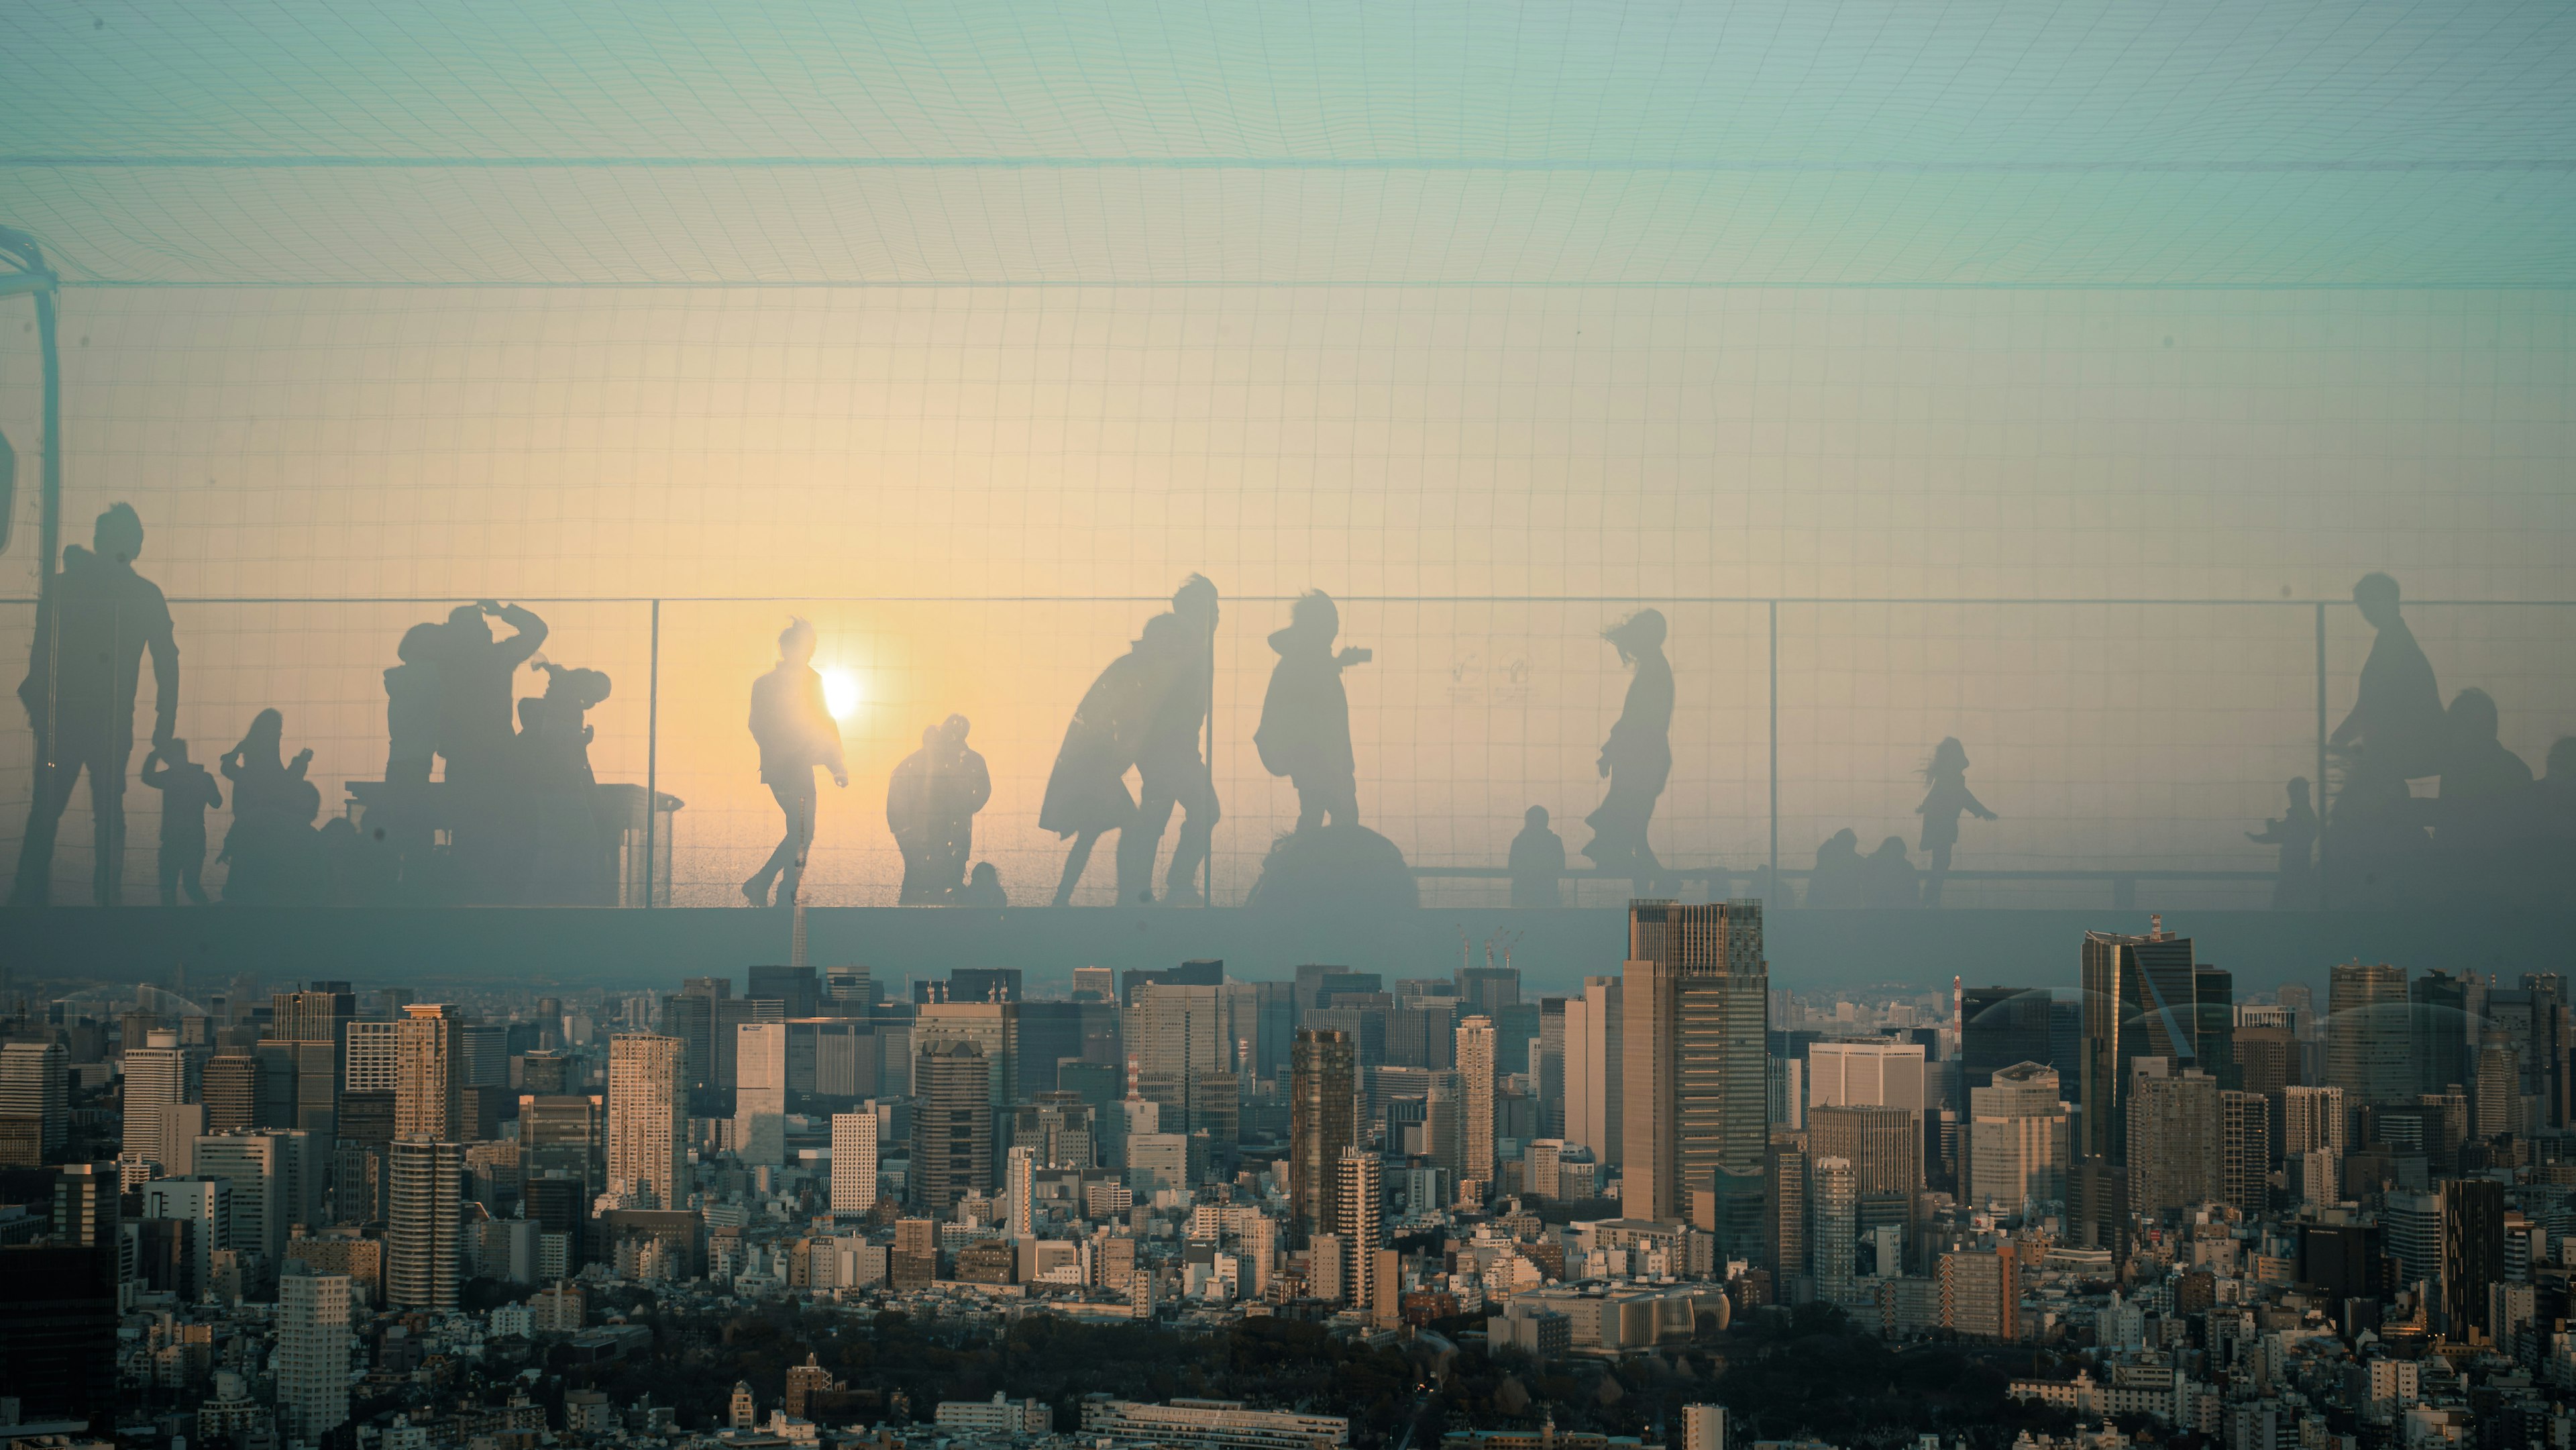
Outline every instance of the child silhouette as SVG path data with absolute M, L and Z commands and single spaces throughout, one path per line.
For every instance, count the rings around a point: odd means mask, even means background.
M 143 785 L 163 792 L 160 818 L 158 870 L 160 902 L 165 906 L 175 906 L 182 888 L 193 903 L 203 905 L 211 900 L 200 879 L 207 846 L 205 812 L 222 805 L 221 793 L 211 773 L 190 759 L 187 740 L 174 737 L 148 755 L 139 774 Z
M 1924 817 L 1920 846 L 1930 855 L 1930 868 L 1921 893 L 1923 904 L 1937 906 L 1959 832 L 1959 816 L 1965 812 L 1990 822 L 2000 817 L 1982 805 L 1967 787 L 1964 775 L 1970 761 L 1956 736 L 1942 740 L 1922 773 L 1930 789 L 1916 812 Z

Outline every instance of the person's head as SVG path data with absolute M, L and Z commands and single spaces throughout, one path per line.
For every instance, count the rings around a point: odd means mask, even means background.
M 2447 721 L 2453 739 L 2464 744 L 2492 743 L 2497 740 L 2500 728 L 2499 710 L 2491 696 L 2481 688 L 2471 687 L 2456 695 L 2447 712 Z
M 998 873 L 996 867 L 989 861 L 976 862 L 970 873 L 970 884 L 977 886 L 989 886 L 998 887 Z
M 264 751 L 274 756 L 281 748 L 283 725 L 282 713 L 277 708 L 264 708 L 255 715 L 240 744 L 242 751 Z
M 550 702 L 560 702 L 577 711 L 585 711 L 595 707 L 609 696 L 612 687 L 609 677 L 600 671 L 586 668 L 564 667 L 549 663 L 542 666 L 549 678 L 544 698 Z
M 971 731 L 971 722 L 961 714 L 952 714 L 937 727 L 938 736 L 958 748 L 963 748 Z
M 139 557 L 144 543 L 144 531 L 139 516 L 130 504 L 118 502 L 100 514 L 94 524 L 93 549 L 100 557 L 128 563 Z
M 1182 583 L 1172 596 L 1172 611 L 1186 623 L 1201 631 L 1213 630 L 1220 614 L 1218 591 L 1211 581 L 1193 572 Z
M 1153 615 L 1145 623 L 1137 647 L 1140 652 L 1150 655 L 1178 657 L 1186 653 L 1190 647 L 1188 632 L 1177 615 L 1166 612 Z
M 1328 594 L 1320 590 L 1308 590 L 1292 604 L 1291 627 L 1299 633 L 1328 643 L 1339 634 L 1338 607 Z
M 320 812 L 322 802 L 319 788 L 308 780 L 293 781 L 286 798 L 292 802 L 288 812 L 294 819 L 307 824 L 311 823 Z
M 2544 763 L 2545 779 L 2554 786 L 2576 789 L 2576 736 L 2563 736 L 2549 748 Z
M 490 626 L 479 605 L 470 604 L 454 607 L 447 618 L 447 630 L 457 637 L 488 643 L 492 638 Z
M 778 651 L 781 662 L 793 666 L 809 664 L 816 650 L 816 632 L 811 622 L 800 616 L 791 616 L 790 622 L 778 637 Z
M 1902 836 L 1891 835 L 1885 838 L 1874 854 L 1879 858 L 1904 862 L 1907 858 L 1907 849 Z
M 2307 777 L 2293 777 L 2287 784 L 2288 798 L 2292 803 L 2303 806 L 2307 805 L 2310 797 L 2311 783 Z
M 1534 831 L 1544 831 L 1549 828 L 1550 814 L 1543 805 L 1531 805 L 1524 814 L 1525 828 Z
M 2385 573 L 2374 572 L 2357 581 L 2353 593 L 2354 601 L 2364 618 L 2375 627 L 2385 628 L 2399 621 L 2400 590 L 2397 581 Z
M 1924 770 L 1926 780 L 1934 780 L 1962 775 L 1970 763 L 1961 742 L 1955 737 L 1946 737 L 1936 747 Z
M 1839 830 L 1822 845 L 1819 854 L 1846 854 L 1857 856 L 1859 852 L 1858 838 L 1855 830 L 1847 827 Z
M 176 764 L 184 764 L 189 762 L 189 745 L 185 739 L 174 737 L 163 744 L 160 752 L 165 761 Z
M 1660 651 L 1667 634 L 1667 623 L 1660 610 L 1643 607 L 1603 631 L 1603 638 L 1614 646 L 1623 662 L 1632 661 L 1646 654 Z
M 398 658 L 407 663 L 416 663 L 429 659 L 434 652 L 440 627 L 426 622 L 411 626 L 404 634 L 397 648 Z

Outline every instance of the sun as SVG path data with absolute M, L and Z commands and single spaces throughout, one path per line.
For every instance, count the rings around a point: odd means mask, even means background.
M 826 708 L 836 720 L 846 722 L 856 713 L 865 698 L 860 679 L 855 672 L 840 667 L 823 671 L 823 684 Z

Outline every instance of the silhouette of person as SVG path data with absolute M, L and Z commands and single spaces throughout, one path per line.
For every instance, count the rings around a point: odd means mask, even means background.
M 1525 813 L 1523 829 L 1510 844 L 1508 863 L 1510 878 L 1510 904 L 1514 907 L 1554 908 L 1562 906 L 1561 880 L 1567 861 L 1563 840 L 1551 829 L 1549 813 L 1544 806 L 1532 805 Z
M 1867 903 L 1874 907 L 1911 907 L 1920 904 L 1918 880 L 1901 836 L 1890 835 L 1861 865 Z
M 2553 743 L 2545 758 L 2545 773 L 2532 789 L 2532 837 L 2529 858 L 2521 875 L 2525 880 L 2523 896 L 2532 903 L 2549 904 L 2563 901 L 2576 880 L 2576 736 L 2565 736 Z
M 1342 670 L 1371 660 L 1372 651 L 1355 646 L 1333 651 L 1339 627 L 1337 606 L 1323 591 L 1308 591 L 1293 604 L 1290 625 L 1270 635 L 1268 643 L 1280 657 L 1272 672 L 1255 741 L 1260 760 L 1272 775 L 1290 778 L 1300 800 L 1299 833 L 1318 829 L 1329 815 L 1335 825 L 1357 825 L 1355 762 Z
M 425 623 L 407 629 L 397 649 L 399 664 L 382 672 L 387 701 L 388 751 L 385 779 L 388 784 L 413 785 L 427 782 L 438 747 L 438 728 L 442 708 L 438 654 L 443 641 L 440 625 Z
M 962 907 L 999 908 L 1008 906 L 1007 896 L 999 881 L 997 870 L 990 861 L 975 863 L 968 879 L 955 898 L 955 904 Z
M 2319 820 L 2311 804 L 2311 783 L 2306 777 L 2295 777 L 2287 783 L 2287 804 L 2284 817 L 2268 821 L 2263 832 L 2246 832 L 2249 841 L 2279 846 L 2272 906 L 2276 909 L 2308 909 L 2316 905 L 2317 878 L 2313 852 L 2319 833 Z
M 158 876 L 159 900 L 163 906 L 176 906 L 182 888 L 193 903 L 204 906 L 210 899 L 200 879 L 207 849 L 206 811 L 222 807 L 221 793 L 212 774 L 189 758 L 188 741 L 174 737 L 148 754 L 140 771 L 141 784 L 162 792 L 159 828 Z
M 1126 771 L 1135 764 L 1156 709 L 1187 664 L 1190 647 L 1186 628 L 1175 613 L 1153 615 L 1125 654 L 1112 661 L 1085 692 L 1070 721 L 1042 798 L 1039 827 L 1072 840 L 1054 900 L 1056 906 L 1069 905 L 1100 835 L 1133 827 L 1139 808 L 1125 781 Z
M 1641 895 L 1663 870 L 1647 838 L 1651 816 L 1671 773 L 1670 725 L 1675 703 L 1674 677 L 1664 651 L 1667 625 L 1660 611 L 1646 607 L 1607 629 L 1602 636 L 1634 671 L 1620 714 L 1596 762 L 1599 775 L 1611 781 L 1602 802 L 1586 820 L 1594 834 L 1582 852 L 1605 871 L 1629 873 Z
M 1867 898 L 1867 873 L 1855 830 L 1844 827 L 1819 847 L 1807 891 L 1807 904 L 1811 907 L 1846 907 L 1863 905 Z
M 972 818 L 991 798 L 990 776 L 984 757 L 966 746 L 971 723 L 962 715 L 951 715 L 943 724 L 924 729 L 921 748 L 898 765 L 888 786 L 887 820 L 905 864 L 899 904 L 941 904 L 961 891 L 972 850 Z
M 782 810 L 785 826 L 782 839 L 765 862 L 742 886 L 743 895 L 755 905 L 769 905 L 772 886 L 777 885 L 777 905 L 793 905 L 816 827 L 817 792 L 813 772 L 818 766 L 828 769 L 837 787 L 847 787 L 848 779 L 839 729 L 825 702 L 822 676 L 811 667 L 817 636 L 811 623 L 797 616 L 778 637 L 779 662 L 753 684 L 748 726 L 760 749 L 761 777 Z
M 2365 776 L 2403 781 L 2436 773 L 2446 724 L 2433 668 L 2401 616 L 2399 585 L 2385 573 L 2372 573 L 2355 584 L 2354 601 L 2363 616 L 2376 630 L 2375 642 L 2361 672 L 2354 707 L 2328 740 L 2347 757 L 2347 779 Z M 2385 795 L 2374 780 L 2371 796 Z
M 2456 695 L 2446 715 L 2442 749 L 2437 761 L 2440 773 L 2439 794 L 2434 806 L 2435 846 L 2447 859 L 2455 891 L 2490 898 L 2508 890 L 2517 854 L 2533 825 L 2532 774 L 2525 761 L 2501 744 L 2499 710 L 2485 689 L 2469 688 Z
M 1184 904 L 1198 900 L 1198 875 L 1208 856 L 1220 809 L 1201 742 L 1212 704 L 1213 637 L 1220 617 L 1216 586 L 1202 576 L 1192 573 L 1173 595 L 1172 612 L 1182 626 L 1185 652 L 1174 679 L 1152 711 L 1138 748 L 1139 808 L 1136 823 L 1121 830 L 1117 859 L 1119 895 L 1122 902 L 1151 905 L 1153 870 L 1163 831 L 1176 805 L 1184 819 L 1165 878 L 1165 903 Z
M 242 739 L 218 760 L 219 768 L 233 786 L 233 816 L 219 860 L 230 866 L 222 895 L 229 903 L 278 904 L 296 900 L 303 886 L 300 835 L 307 835 L 319 805 L 319 794 L 304 779 L 314 754 L 308 746 L 287 763 L 282 752 L 283 715 L 276 708 L 259 710 Z
M 180 679 L 172 622 L 162 591 L 133 569 L 145 537 L 139 517 L 129 505 L 118 502 L 96 519 L 91 549 L 66 546 L 61 571 L 39 601 L 28 674 L 18 690 L 34 739 L 34 774 L 29 812 L 10 898 L 11 905 L 44 905 L 50 901 L 50 875 L 58 824 L 83 770 L 89 773 L 94 832 L 93 895 L 98 905 L 120 904 L 124 842 L 123 800 L 142 656 L 150 652 L 157 704 L 151 743 L 156 750 L 174 738 Z
M 435 649 L 436 749 L 445 762 L 444 780 L 450 784 L 480 784 L 478 777 L 496 779 L 505 774 L 512 747 L 516 671 L 541 648 L 549 633 L 546 622 L 524 607 L 486 600 L 452 610 Z M 509 639 L 495 639 L 487 620 L 498 617 L 515 631 Z
M 520 702 L 524 722 L 519 741 L 522 776 L 519 799 L 527 813 L 529 868 L 521 899 L 552 904 L 614 904 L 615 874 L 611 842 L 599 823 L 594 788 L 597 781 L 587 753 L 595 734 L 585 715 L 608 697 L 613 687 L 608 676 L 599 671 L 539 662 L 549 681 L 543 697 Z
M 1930 855 L 1930 871 L 1923 885 L 1922 903 L 1937 906 L 1959 834 L 1959 816 L 1964 812 L 1990 822 L 2000 817 L 1982 805 L 1969 789 L 1964 778 L 1969 761 L 1961 743 L 1955 736 L 1942 739 L 1923 773 L 1929 790 L 1916 812 L 1924 817 L 1920 846 Z

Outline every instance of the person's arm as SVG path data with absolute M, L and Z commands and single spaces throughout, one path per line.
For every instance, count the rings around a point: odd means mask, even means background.
M 1991 821 L 1999 818 L 1997 814 L 1986 807 L 1962 784 L 1961 793 L 1967 809 L 1981 819 Z
M 830 771 L 837 785 L 845 787 L 849 784 L 839 723 L 829 711 L 820 674 L 808 668 L 803 683 L 804 703 L 814 757 Z
M 141 767 L 138 778 L 142 784 L 155 789 L 167 789 L 165 783 L 172 773 L 157 749 L 147 756 Z
M 160 606 L 155 628 L 147 640 L 155 677 L 156 707 L 153 744 L 156 751 L 174 739 L 180 688 L 179 659 L 173 626 L 165 601 L 159 600 L 156 592 L 156 601 Z
M 971 750 L 965 753 L 970 785 L 966 810 L 969 815 L 979 812 L 988 804 L 991 794 L 991 783 L 987 763 L 980 753 Z
M 484 608 L 513 627 L 516 632 L 509 640 L 496 642 L 514 664 L 527 660 L 541 648 L 549 634 L 549 627 L 538 615 L 518 604 L 495 605 L 486 600 Z

